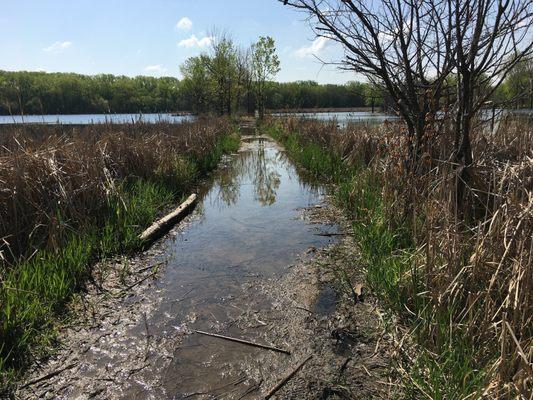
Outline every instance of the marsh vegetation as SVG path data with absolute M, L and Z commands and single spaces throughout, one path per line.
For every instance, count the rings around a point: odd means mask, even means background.
M 175 124 L 167 122 L 57 126 L 21 124 L 0 127 L 0 385 L 7 388 L 53 342 L 66 306 L 89 280 L 94 262 L 119 254 L 131 255 L 142 247 L 138 234 L 172 203 L 189 194 L 216 167 L 224 154 L 242 149 L 203 190 L 204 219 L 188 231 L 193 239 L 180 259 L 158 284 L 170 293 L 171 301 L 158 303 L 156 316 L 143 315 L 146 347 L 131 359 L 150 359 L 149 323 L 169 346 L 165 376 L 155 355 L 144 368 L 157 393 L 191 393 L 203 383 L 206 396 L 220 378 L 221 365 L 238 365 L 226 376 L 262 392 L 262 364 L 252 360 L 255 376 L 242 379 L 241 353 L 218 353 L 218 346 L 203 352 L 174 347 L 179 342 L 199 346 L 190 328 L 244 331 L 268 341 L 268 334 L 234 327 L 262 310 L 274 321 L 282 319 L 276 303 L 292 307 L 294 291 L 277 289 L 275 297 L 268 297 L 268 287 L 291 275 L 284 289 L 302 283 L 303 291 L 318 290 L 304 278 L 310 273 L 300 266 L 290 275 L 287 266 L 296 251 L 314 253 L 327 240 L 314 238 L 305 222 L 293 220 L 295 207 L 315 206 L 326 184 L 336 205 L 350 222 L 350 232 L 326 232 L 325 236 L 352 235 L 357 243 L 353 252 L 344 252 L 340 264 L 363 268 L 365 285 L 384 309 L 383 333 L 393 344 L 391 384 L 408 399 L 529 398 L 531 393 L 532 284 L 531 257 L 533 230 L 533 123 L 530 115 L 507 114 L 495 119 L 495 110 L 533 106 L 532 2 L 522 0 L 371 2 L 360 0 L 279 0 L 285 5 L 303 13 L 318 38 L 338 44 L 343 51 L 342 69 L 364 76 L 366 82 L 324 86 L 313 82 L 274 83 L 280 65 L 273 37 L 260 37 L 249 47 L 239 46 L 226 31 L 212 32 L 207 49 L 179 66 L 184 79 L 16 72 L 0 72 L 0 114 L 193 111 L 199 119 Z M 280 115 L 269 119 L 267 109 L 364 106 L 385 108 L 396 117 L 373 125 Z M 185 384 L 179 380 L 200 357 L 221 359 L 204 370 L 204 381 L 194 372 Z M 239 122 L 250 133 L 268 134 L 286 149 L 257 135 L 241 142 L 235 116 L 255 115 Z M 346 274 L 338 278 L 355 304 L 359 298 Z M 280 323 L 268 333 L 282 341 L 290 328 Z M 292 332 L 305 331 L 312 342 L 307 315 Z M 185 283 L 197 291 L 190 303 Z M 308 349 L 295 334 L 291 344 Z M 490 124 L 482 116 L 489 110 L 494 114 Z M 120 385 L 132 385 L 129 374 Z M 102 344 L 116 349 L 116 342 Z M 276 358 L 269 366 L 283 364 Z M 298 307 L 313 316 L 315 311 Z
M 283 143 L 292 158 L 311 175 L 334 185 L 332 190 L 337 203 L 351 218 L 365 268 L 367 283 L 407 328 L 397 330 L 398 368 L 407 395 L 416 397 L 423 395 L 433 398 L 466 398 L 484 393 L 493 398 L 528 393 L 529 367 L 525 353 L 531 333 L 530 275 L 532 238 L 531 191 L 533 130 L 530 121 L 507 119 L 495 133 L 487 133 L 482 129 L 474 131 L 472 144 L 475 163 L 471 166 L 472 182 L 468 187 L 462 217 L 456 213 L 453 193 L 456 177 L 453 163 L 447 162 L 446 157 L 454 145 L 442 135 L 433 152 L 425 154 L 423 166 L 416 178 L 406 179 L 405 158 L 409 151 L 401 124 L 389 123 L 371 128 L 354 125 L 342 129 L 331 123 L 289 119 L 264 130 Z
M 223 153 L 237 150 L 239 142 L 236 129 L 228 120 L 205 119 L 194 123 L 172 124 L 163 123 L 151 124 L 96 125 L 83 127 L 19 125 L 1 127 L 0 180 L 2 187 L 0 194 L 1 281 L 0 292 L 1 313 L 0 340 L 0 365 L 4 384 L 31 358 L 29 350 L 53 340 L 54 315 L 60 314 L 69 297 L 83 285 L 94 260 L 116 254 L 138 250 L 141 244 L 138 235 L 172 202 L 189 193 L 203 176 L 216 167 Z

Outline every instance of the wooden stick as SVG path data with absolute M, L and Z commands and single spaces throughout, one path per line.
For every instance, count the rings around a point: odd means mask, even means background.
M 180 206 L 170 213 L 164 217 L 160 219 L 154 223 L 142 233 L 139 237 L 142 241 L 147 242 L 152 241 L 161 235 L 177 220 L 185 216 L 185 215 L 193 204 L 197 201 L 197 194 L 191 194 Z
M 271 397 L 289 381 L 312 357 L 312 355 L 310 355 L 302 361 L 292 370 L 281 380 L 271 389 L 269 390 L 265 396 L 265 399 L 269 399 Z
M 137 273 L 142 273 L 150 269 L 155 268 L 166 263 L 168 261 L 166 260 L 167 261 L 162 261 L 148 266 L 140 269 L 134 272 Z
M 206 332 L 198 330 L 195 330 L 196 333 L 204 335 L 218 338 L 239 343 L 256 347 L 274 351 L 290 355 L 290 351 L 266 345 L 255 343 L 247 340 L 231 337 L 213 333 Z
M 335 236 L 347 236 L 347 234 L 346 233 L 342 233 L 324 232 L 319 232 L 321 233 L 316 233 L 313 235 L 320 236 L 330 237 Z
M 56 376 L 60 374 L 64 371 L 72 368 L 76 366 L 78 364 L 76 363 L 70 363 L 63 367 L 53 371 L 45 375 L 29 381 L 19 387 L 22 388 L 20 389 L 25 388 L 45 380 L 47 380 Z

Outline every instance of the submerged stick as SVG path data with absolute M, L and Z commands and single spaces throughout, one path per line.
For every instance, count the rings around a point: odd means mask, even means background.
M 310 355 L 302 361 L 292 370 L 281 380 L 271 389 L 269 390 L 265 396 L 265 399 L 269 399 L 271 397 L 289 381 L 312 357 L 312 355 Z
M 180 206 L 170 213 L 164 217 L 160 219 L 154 223 L 142 233 L 139 237 L 143 242 L 151 242 L 161 235 L 177 220 L 184 217 L 189 210 L 192 205 L 196 202 L 197 198 L 197 194 L 191 194 Z
M 33 379 L 27 382 L 21 386 L 19 387 L 22 389 L 43 381 L 54 377 L 60 374 L 65 371 L 74 367 L 78 364 L 76 363 L 70 363 L 65 366 L 53 371 L 35 379 Z
M 246 340 L 227 336 L 198 330 L 195 330 L 196 333 L 208 336 L 214 337 L 247 345 L 265 349 L 274 351 L 290 355 L 290 351 L 266 345 L 260 344 Z
M 313 235 L 320 236 L 330 237 L 337 236 L 347 236 L 347 234 L 345 233 L 326 232 L 325 232 L 319 232 L 321 233 L 316 233 Z

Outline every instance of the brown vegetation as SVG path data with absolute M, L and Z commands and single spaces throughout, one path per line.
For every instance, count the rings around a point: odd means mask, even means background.
M 166 123 L 150 124 L 111 124 L 80 126 L 7 125 L 0 127 L 0 180 L 2 187 L 0 194 L 0 237 L 4 243 L 0 248 L 7 258 L 11 253 L 29 255 L 37 248 L 56 249 L 63 231 L 75 228 L 97 215 L 107 206 L 108 200 L 117 183 L 135 179 L 180 179 L 179 174 L 183 173 L 182 180 L 191 179 L 189 161 L 204 161 L 213 150 L 223 134 L 228 132 L 228 123 L 222 120 L 215 123 L 205 121 L 175 125 Z M 182 189 L 179 182 L 175 182 L 175 188 Z
M 479 124 L 472 134 L 473 163 L 470 167 L 471 178 L 466 188 L 463 213 L 458 216 L 455 195 L 461 172 L 452 160 L 453 144 L 445 129 L 426 133 L 432 136 L 431 146 L 422 156 L 419 174 L 411 174 L 405 163 L 408 147 L 403 126 L 389 123 L 371 128 L 354 125 L 342 130 L 333 123 L 288 119 L 283 122 L 283 129 L 275 135 L 287 144 L 296 135 L 301 149 L 289 151 L 301 156 L 309 144 L 317 144 L 329 154 L 334 154 L 342 165 L 323 175 L 335 178 L 337 197 L 353 218 L 355 231 L 360 234 L 363 258 L 367 265 L 367 278 L 382 297 L 413 329 L 417 350 L 407 349 L 409 340 L 402 339 L 399 343 L 406 373 L 405 377 L 415 388 L 429 397 L 460 398 L 474 394 L 497 397 L 522 394 L 526 398 L 531 386 L 531 368 L 533 312 L 531 297 L 533 286 L 531 264 L 533 228 L 533 128 L 530 121 L 508 118 L 493 133 Z M 301 163 L 319 176 L 315 155 L 313 161 Z

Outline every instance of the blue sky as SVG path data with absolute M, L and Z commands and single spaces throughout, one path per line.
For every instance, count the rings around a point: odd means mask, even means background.
M 215 27 L 228 30 L 237 43 L 247 46 L 261 35 L 268 35 L 275 38 L 282 70 L 277 77 L 278 81 L 313 80 L 323 83 L 341 83 L 358 78 L 354 75 L 341 71 L 331 66 L 325 66 L 315 59 L 314 54 L 326 61 L 338 61 L 342 56 L 342 51 L 337 45 L 315 38 L 303 15 L 274 0 L 111 0 L 19 0 L 3 2 L 0 13 L 0 69 L 11 70 L 36 70 L 83 73 L 87 74 L 108 73 L 128 75 L 174 76 L 179 77 L 179 65 L 187 58 L 205 51 L 209 42 L 209 32 Z

